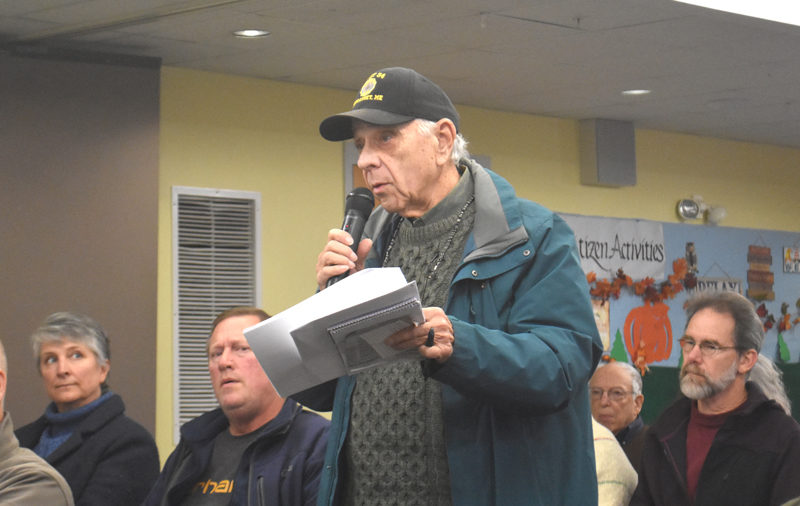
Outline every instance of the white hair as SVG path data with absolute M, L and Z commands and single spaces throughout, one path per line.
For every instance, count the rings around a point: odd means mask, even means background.
M 627 362 L 617 361 L 613 361 L 609 362 L 600 362 L 597 367 L 597 370 L 605 366 L 613 364 L 618 365 L 631 375 L 631 386 L 634 397 L 637 397 L 642 394 L 643 386 L 642 378 L 639 370 Z
M 461 160 L 465 160 L 471 158 L 467 148 L 468 142 L 459 132 L 455 138 L 451 154 L 451 161 L 457 166 Z M 418 130 L 421 134 L 426 135 L 431 133 L 433 127 L 436 123 L 430 120 L 416 119 Z
M 787 414 L 791 416 L 791 402 L 787 396 L 782 378 L 783 373 L 770 359 L 759 353 L 757 362 L 751 370 L 748 380 L 758 385 L 766 397 L 773 400 L 784 409 Z

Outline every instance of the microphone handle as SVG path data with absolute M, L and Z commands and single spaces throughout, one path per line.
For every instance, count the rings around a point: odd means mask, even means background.
M 341 229 L 349 232 L 353 239 L 352 250 L 357 253 L 358 246 L 363 232 L 366 221 L 363 216 L 356 212 L 347 212 Z M 349 272 L 345 272 L 341 274 L 330 278 L 326 284 L 326 288 L 348 276 Z

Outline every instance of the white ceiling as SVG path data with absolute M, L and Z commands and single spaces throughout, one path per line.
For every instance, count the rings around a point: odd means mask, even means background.
M 166 65 L 345 89 L 356 91 L 370 72 L 386 66 L 411 66 L 441 85 L 457 104 L 567 118 L 601 118 L 632 121 L 636 127 L 680 132 L 800 148 L 800 28 L 698 8 L 666 0 L 329 0 L 0 0 L 0 49 L 29 51 L 30 45 L 157 57 Z M 233 30 L 260 27 L 272 33 L 267 39 L 247 40 L 232 37 Z M 633 88 L 653 89 L 653 94 L 641 97 L 623 97 L 620 91 Z

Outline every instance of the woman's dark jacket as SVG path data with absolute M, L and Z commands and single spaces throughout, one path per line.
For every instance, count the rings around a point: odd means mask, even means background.
M 160 464 L 156 445 L 150 433 L 136 422 L 124 415 L 125 407 L 121 398 L 114 393 L 108 400 L 102 403 L 82 420 L 71 436 L 45 459 L 65 478 L 71 489 L 77 506 L 113 506 L 140 505 L 158 476 Z M 21 446 L 33 449 L 50 422 L 43 416 L 33 422 L 17 429 L 16 434 Z

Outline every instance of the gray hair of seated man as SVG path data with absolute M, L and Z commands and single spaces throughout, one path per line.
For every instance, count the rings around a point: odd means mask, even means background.
M 597 369 L 613 364 L 615 364 L 623 368 L 631 377 L 631 387 L 634 397 L 637 397 L 642 394 L 643 388 L 643 381 L 640 372 L 633 366 L 627 362 L 617 361 L 604 362 L 602 361 L 598 364 Z

